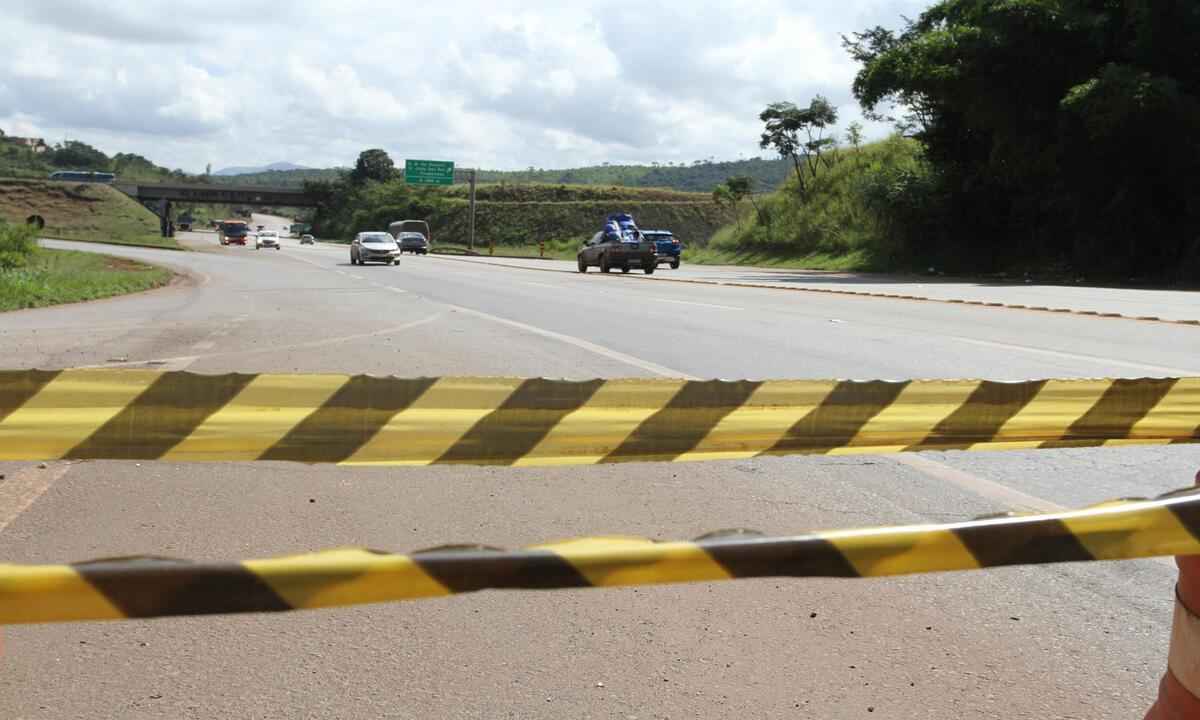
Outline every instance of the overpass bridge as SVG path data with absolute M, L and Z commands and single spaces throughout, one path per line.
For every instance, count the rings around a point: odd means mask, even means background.
M 144 203 L 158 202 L 160 210 L 169 209 L 169 204 L 177 202 L 283 206 L 292 207 L 314 207 L 317 203 L 315 197 L 298 188 L 286 187 L 244 186 L 221 184 L 138 184 L 117 182 L 112 184 L 116 189 Z M 167 208 L 162 207 L 165 201 Z
M 287 187 L 243 186 L 220 184 L 139 184 L 118 182 L 111 184 L 114 188 L 146 205 L 155 208 L 160 220 L 160 230 L 164 238 L 173 234 L 172 203 L 181 202 L 192 204 L 210 203 L 249 206 L 314 207 L 317 203 L 316 198 L 302 189 Z

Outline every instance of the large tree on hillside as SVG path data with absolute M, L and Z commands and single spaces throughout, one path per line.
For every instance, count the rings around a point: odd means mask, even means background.
M 350 174 L 350 181 L 355 184 L 363 184 L 368 180 L 385 181 L 395 178 L 395 165 L 387 152 L 382 149 L 376 148 L 362 151 L 357 159 L 355 167 Z
M 811 180 L 816 177 L 821 154 L 835 145 L 835 139 L 824 135 L 825 131 L 837 123 L 837 109 L 823 96 L 817 94 L 806 108 L 801 108 L 790 102 L 771 103 L 758 116 L 765 126 L 760 139 L 760 148 L 774 148 L 782 158 L 790 158 L 795 169 L 798 189 L 802 196 L 806 195 Z M 807 169 L 808 180 L 802 167 Z
M 1200 277 L 1200 197 L 1194 188 L 1200 173 L 1200 3 L 1181 0 L 941 0 L 897 32 L 878 27 L 845 38 L 846 48 L 862 65 L 852 87 L 864 109 L 879 117 L 898 111 L 901 122 L 923 140 L 946 198 L 946 245 L 972 243 L 962 254 L 988 258 L 994 267 L 1020 260 L 1070 260 L 1074 265 L 1137 275 L 1185 267 Z

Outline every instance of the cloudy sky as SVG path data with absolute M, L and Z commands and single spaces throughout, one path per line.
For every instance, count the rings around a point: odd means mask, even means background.
M 859 116 L 848 88 L 856 68 L 840 47 L 840 34 L 879 24 L 897 28 L 902 15 L 916 16 L 931 0 L 745 0 L 741 2 L 522 2 L 467 0 L 369 2 L 356 0 L 0 0 L 6 39 L 0 46 L 0 129 L 12 134 L 84 140 L 109 153 L 136 151 L 165 166 L 191 171 L 285 160 L 316 167 L 350 165 L 364 147 L 384 147 L 399 163 L 406 157 L 454 160 L 458 165 L 500 169 L 577 166 L 605 162 L 688 162 L 701 158 L 733 159 L 759 155 L 757 112 L 776 99 L 804 102 L 821 92 L 839 106 L 842 126 Z M 887 128 L 868 126 L 869 135 L 880 136 Z

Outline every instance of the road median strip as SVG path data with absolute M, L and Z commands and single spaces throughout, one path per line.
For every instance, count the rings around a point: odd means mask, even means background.
M 668 282 L 717 286 L 854 296 L 883 299 L 895 299 L 946 304 L 964 304 L 995 308 L 1087 316 L 1108 319 L 1120 319 L 1143 322 L 1191 326 L 1200 326 L 1200 319 L 1168 319 L 1155 316 L 1141 316 L 1118 313 L 1006 303 L 960 299 L 950 299 L 882 292 L 842 290 L 827 288 L 799 287 L 788 287 L 774 284 L 739 282 L 693 278 L 679 278 L 663 277 L 659 272 L 652 276 L 622 274 L 618 276 L 628 280 L 638 280 L 654 282 Z M 466 256 L 439 255 L 439 259 L 523 270 L 576 274 L 574 269 L 538 267 L 490 261 L 486 256 Z

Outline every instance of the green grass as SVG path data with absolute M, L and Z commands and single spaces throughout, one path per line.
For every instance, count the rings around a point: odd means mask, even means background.
M 828 155 L 829 165 L 822 164 L 815 180 L 807 177 L 807 194 L 799 192 L 794 175 L 778 192 L 757 198 L 757 208 L 747 200 L 740 205 L 740 224 L 727 225 L 716 232 L 702 251 L 692 245 L 691 262 L 834 270 L 900 270 L 909 262 L 896 215 L 905 209 L 907 199 L 902 190 L 927 174 L 918 142 L 909 139 L 894 137 L 853 150 L 843 149 Z
M 29 259 L 28 265 L 24 268 L 0 272 L 0 311 L 38 307 L 89 300 L 142 291 L 165 285 L 173 275 L 169 270 L 122 258 L 84 252 L 38 249 Z
M 683 262 L 701 265 L 736 265 L 769 268 L 821 270 L 840 271 L 867 271 L 877 269 L 870 254 L 862 250 L 853 250 L 839 255 L 821 251 L 791 256 L 772 251 L 741 250 L 724 248 L 685 248 L 683 255 Z
M 23 223 L 30 215 L 41 215 L 46 224 L 41 236 L 70 240 L 154 246 L 181 250 L 174 238 L 160 238 L 158 218 L 138 202 L 109 186 L 100 184 L 55 182 L 43 180 L 0 179 L 0 217 L 14 223 Z

